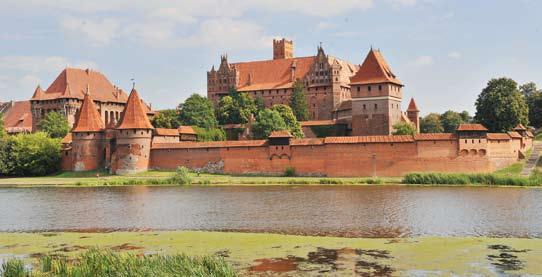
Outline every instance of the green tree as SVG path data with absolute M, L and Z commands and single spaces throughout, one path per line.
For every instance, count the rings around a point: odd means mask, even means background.
M 476 114 L 474 119 L 488 128 L 492 132 L 504 132 L 511 129 L 520 123 L 526 126 L 529 124 L 528 117 L 529 112 L 527 104 L 524 97 L 518 90 L 517 84 L 514 80 L 507 78 L 491 79 L 476 100 Z
M 257 111 L 258 112 L 264 109 L 265 109 L 265 102 L 262 96 L 258 95 L 255 100 L 255 103 Z
M 69 132 L 70 128 L 69 124 L 66 118 L 57 112 L 48 112 L 45 116 L 38 124 L 38 129 L 46 133 L 53 138 L 61 138 L 65 137 L 68 132 Z
M 153 118 L 151 121 L 152 125 L 156 128 L 163 128 L 174 129 L 179 127 L 180 126 L 179 121 L 179 116 L 177 110 L 173 109 L 166 109 L 168 110 L 163 110 L 158 112 Z
M 215 113 L 212 102 L 205 97 L 198 94 L 193 94 L 179 107 L 183 107 L 182 108 L 179 114 L 179 123 L 183 125 L 187 125 L 196 126 L 203 128 L 210 129 L 214 128 L 218 125 L 215 115 Z
M 431 113 L 420 119 L 420 132 L 423 133 L 442 133 L 444 130 L 441 124 L 440 115 L 437 113 Z
M 538 128 L 542 126 L 542 90 L 538 89 L 535 83 L 530 82 L 519 87 L 520 92 L 525 96 L 527 104 L 529 108 L 529 121 L 531 125 Z
M 38 132 L 33 134 L 20 134 L 8 137 L 2 147 L 0 156 L 2 167 L 2 174 L 16 176 L 43 176 L 55 172 L 59 169 L 61 155 L 60 154 L 60 139 L 56 138 L 50 138 L 45 132 Z
M 220 124 L 243 124 L 248 122 L 251 116 L 257 112 L 257 107 L 255 101 L 246 93 L 238 93 L 235 89 L 231 89 L 229 96 L 224 97 L 220 100 L 217 114 L 218 120 Z
M 287 128 L 294 137 L 298 138 L 302 138 L 304 135 L 302 131 L 300 123 L 297 120 L 292 110 L 289 106 L 281 104 L 277 104 L 272 107 L 271 110 L 277 111 L 281 116 L 286 124 Z
M 308 106 L 306 98 L 304 91 L 304 86 L 301 81 L 297 81 L 293 87 L 293 92 L 290 101 L 290 105 L 296 118 L 300 121 L 304 121 L 309 120 L 309 113 Z
M 399 122 L 391 126 L 394 128 L 393 135 L 412 135 L 416 133 L 416 129 L 412 124 L 405 122 Z
M 470 115 L 468 111 L 462 111 L 460 114 L 460 115 L 462 119 L 463 123 L 471 123 L 473 119 L 471 115 Z
M 255 122 L 252 130 L 254 138 L 261 139 L 267 138 L 271 132 L 281 130 L 289 130 L 283 118 L 279 112 L 275 110 L 267 109 L 263 110 L 259 112 Z
M 441 124 L 443 129 L 445 133 L 454 133 L 459 125 L 464 122 L 463 121 L 463 120 L 460 114 L 460 113 L 454 111 L 448 110 L 440 116 Z
M 4 114 L 0 113 L 0 140 L 4 137 L 6 136 L 6 132 L 4 126 L 4 122 L 3 115 Z M 2 143 L 1 140 L 0 143 Z
M 192 127 L 196 133 L 197 142 L 198 141 L 225 141 L 226 139 L 226 134 L 224 130 L 220 128 L 214 128 L 208 129 L 196 127 Z

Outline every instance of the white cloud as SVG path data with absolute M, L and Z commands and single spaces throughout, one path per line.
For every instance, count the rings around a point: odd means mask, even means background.
M 330 29 L 335 27 L 336 25 L 336 24 L 324 21 L 322 21 L 317 24 L 317 29 L 322 30 Z
M 432 57 L 430 56 L 420 56 L 414 60 L 413 64 L 417 66 L 426 66 L 433 65 L 434 63 L 434 61 Z
M 414 6 L 419 2 L 416 0 L 388 0 L 391 2 L 392 6 L 397 7 Z
M 463 56 L 458 52 L 452 51 L 454 52 L 450 52 L 448 55 L 449 58 L 454 59 L 459 59 Z
M 64 57 L 58 56 L 0 56 L 0 88 L 3 89 L 1 101 L 16 99 L 28 99 L 32 94 L 38 83 L 43 86 L 48 85 L 41 81 L 45 80 L 56 77 L 65 67 L 72 66 L 83 68 L 97 68 L 96 64 L 92 61 L 71 61 Z
M 90 42 L 92 46 L 101 46 L 109 44 L 114 37 L 118 36 L 119 24 L 118 20 L 109 18 L 105 18 L 100 20 L 87 20 L 73 17 L 69 17 L 62 20 L 61 25 L 64 29 L 73 34 L 84 34 L 85 38 Z

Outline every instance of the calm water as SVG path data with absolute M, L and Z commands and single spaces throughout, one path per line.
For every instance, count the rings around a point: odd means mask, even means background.
M 226 230 L 304 234 L 374 237 L 429 236 L 487 236 L 542 237 L 542 189 L 496 188 L 368 186 L 358 187 L 340 186 L 276 187 L 128 187 L 100 188 L 0 188 L 0 231 L 86 230 Z

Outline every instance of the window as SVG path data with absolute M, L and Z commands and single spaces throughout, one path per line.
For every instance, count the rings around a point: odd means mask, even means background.
M 366 104 L 363 104 L 363 108 L 365 111 L 366 107 Z
M 378 108 L 377 104 L 374 104 L 374 109 L 377 109 Z
M 359 93 L 360 91 L 360 87 L 358 85 L 357 90 Z
M 378 87 L 379 91 L 383 90 L 382 89 L 382 86 L 380 84 Z
M 371 91 L 371 86 L 368 86 L 368 91 Z

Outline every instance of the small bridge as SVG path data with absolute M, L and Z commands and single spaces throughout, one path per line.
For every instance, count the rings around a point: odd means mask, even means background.
M 542 142 L 540 141 L 534 141 L 532 152 L 530 156 L 526 162 L 521 173 L 522 176 L 530 176 L 535 168 L 536 168 L 538 162 L 540 158 L 540 155 L 542 151 Z

